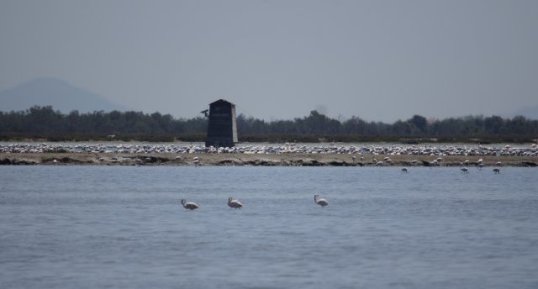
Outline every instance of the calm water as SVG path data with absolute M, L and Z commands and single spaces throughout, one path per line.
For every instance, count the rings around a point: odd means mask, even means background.
M 0 166 L 0 284 L 4 288 L 366 288 L 538 288 L 538 170 L 525 168 L 502 168 L 501 175 L 493 175 L 491 168 L 473 169 L 466 176 L 456 168 L 411 168 L 409 174 L 402 174 L 398 168 L 193 167 L 152 167 L 42 166 L 20 167 Z M 177 204 L 180 197 L 197 202 L 202 206 L 198 211 L 186 211 Z M 239 210 L 227 208 L 226 199 L 231 195 L 242 200 L 245 207 Z M 324 209 L 313 204 L 313 193 L 319 193 L 329 199 L 330 205 Z

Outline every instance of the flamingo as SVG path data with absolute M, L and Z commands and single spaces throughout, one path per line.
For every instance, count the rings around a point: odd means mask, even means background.
M 320 196 L 318 195 L 314 195 L 314 199 L 315 203 L 323 207 L 327 206 L 328 205 L 328 201 L 324 198 L 320 198 Z
M 184 199 L 182 199 L 181 202 L 182 206 L 186 209 L 192 210 L 200 208 L 198 207 L 200 206 L 196 203 L 192 202 L 188 202 Z
M 235 199 L 234 199 L 231 197 L 228 198 L 228 203 L 227 203 L 230 208 L 242 208 L 243 205 L 242 204 L 239 200 Z

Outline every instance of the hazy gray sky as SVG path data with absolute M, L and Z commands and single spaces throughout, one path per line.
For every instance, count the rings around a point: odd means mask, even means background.
M 348 117 L 355 115 L 370 121 L 391 121 L 410 118 L 413 114 L 435 117 L 509 113 L 529 105 L 538 106 L 538 1 L 504 0 L 436 0 L 305 1 L 224 1 L 46 0 L 0 0 L 0 90 L 6 89 L 31 79 L 44 76 L 60 78 L 136 110 L 167 113 L 182 117 L 194 117 L 213 100 L 224 98 L 236 103 L 239 112 L 269 120 L 301 117 L 316 109 L 333 117 Z

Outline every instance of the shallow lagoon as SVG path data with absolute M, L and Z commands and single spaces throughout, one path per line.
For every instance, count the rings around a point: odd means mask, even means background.
M 407 175 L 397 168 L 230 167 L 117 167 L 95 166 L 37 166 L 21 167 L 1 166 L 0 171 L 0 278 L 3 288 L 94 288 L 98 287 L 161 288 L 536 288 L 538 284 L 538 170 L 531 168 L 503 168 L 498 176 L 489 169 L 471 169 L 469 174 L 462 174 L 458 168 L 410 168 Z M 197 202 L 202 206 L 198 211 L 186 211 L 178 205 L 180 197 Z M 240 199 L 246 207 L 238 210 L 227 208 L 226 199 L 232 195 Z M 325 209 L 313 203 L 313 193 L 320 193 L 331 202 Z

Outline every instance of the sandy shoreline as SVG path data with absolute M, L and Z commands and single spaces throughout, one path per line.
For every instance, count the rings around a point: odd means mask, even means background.
M 441 157 L 431 156 L 399 155 L 361 155 L 339 154 L 301 154 L 297 153 L 279 154 L 248 154 L 226 153 L 221 154 L 213 153 L 178 154 L 163 153 L 143 154 L 86 153 L 0 153 L 0 165 L 155 165 L 190 166 L 296 166 L 464 166 L 499 166 L 527 166 L 534 167 L 538 165 L 538 157 L 534 156 L 445 156 Z

